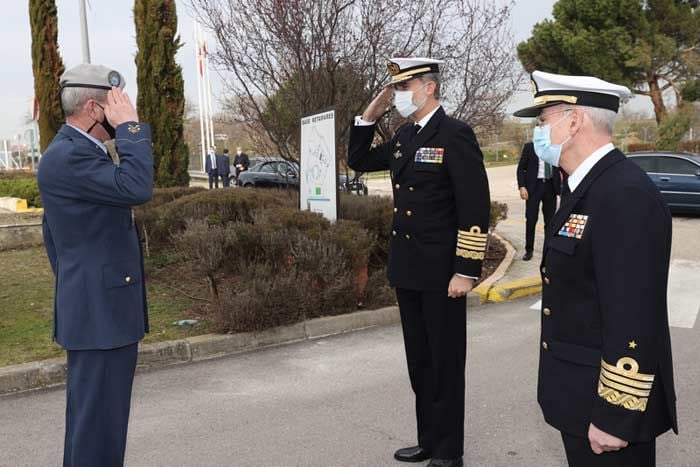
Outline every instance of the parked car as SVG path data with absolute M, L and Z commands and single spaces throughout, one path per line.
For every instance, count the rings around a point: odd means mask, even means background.
M 251 160 L 251 165 L 249 169 L 241 173 L 239 177 L 239 185 L 243 187 L 265 187 L 288 188 L 299 188 L 299 168 L 298 164 L 279 158 L 267 158 L 265 159 L 257 159 Z
M 364 195 L 368 195 L 368 188 L 364 182 L 359 178 L 350 178 L 344 174 L 339 174 L 339 190 L 342 192 L 347 192 L 351 194 Z
M 652 180 L 658 187 L 672 212 L 677 213 L 700 213 L 700 155 L 685 153 L 657 152 L 639 152 L 627 154 L 629 158 L 646 171 Z

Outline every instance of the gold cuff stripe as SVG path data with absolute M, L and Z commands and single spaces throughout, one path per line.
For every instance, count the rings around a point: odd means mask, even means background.
M 485 256 L 485 253 L 481 252 L 477 252 L 469 250 L 465 250 L 457 247 L 456 251 L 456 255 L 463 258 L 467 259 L 478 260 L 484 260 Z
M 606 378 L 606 377 L 601 374 L 600 378 L 600 382 L 606 386 L 628 394 L 634 395 L 640 397 L 649 397 L 651 390 L 641 390 L 629 387 L 622 384 L 619 384 Z
M 478 243 L 486 244 L 489 240 L 487 238 L 475 237 L 460 235 L 458 235 L 458 239 L 461 240 L 470 241 Z
M 461 240 L 458 241 L 458 246 L 462 247 L 466 249 L 470 249 L 478 251 L 486 251 L 487 247 L 485 244 L 478 244 Z
M 646 374 L 638 372 L 639 366 L 637 362 L 631 358 L 627 357 L 619 359 L 616 366 L 613 366 L 607 363 L 603 360 L 601 360 L 601 366 L 606 370 L 619 376 L 625 377 L 642 382 L 654 382 L 655 375 Z M 624 365 L 629 365 L 631 369 L 626 369 Z
M 610 404 L 620 406 L 628 410 L 644 412 L 647 406 L 648 398 L 640 398 L 627 394 L 621 393 L 605 386 L 599 382 L 598 391 L 599 396 Z
M 544 95 L 538 97 L 534 99 L 534 106 L 544 104 L 551 102 L 560 102 L 558 101 L 566 102 L 572 104 L 576 104 L 579 98 L 575 96 L 565 95 Z
M 470 237 L 477 238 L 482 238 L 484 239 L 488 237 L 488 233 L 481 233 L 481 232 L 480 228 L 476 227 L 472 227 L 472 231 L 468 231 L 458 230 L 458 236 Z
M 629 386 L 634 388 L 641 389 L 651 390 L 653 383 L 641 382 L 615 374 L 609 371 L 602 367 L 601 372 L 601 376 L 603 376 L 609 380 Z

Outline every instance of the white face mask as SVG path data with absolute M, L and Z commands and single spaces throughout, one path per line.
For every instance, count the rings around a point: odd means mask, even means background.
M 413 99 L 414 91 L 394 91 L 394 105 L 396 109 L 402 117 L 406 118 L 412 115 L 422 108 L 425 104 L 427 102 L 428 96 L 426 95 L 422 103 L 418 105 L 414 104 Z M 424 89 L 427 83 L 420 88 L 420 90 Z

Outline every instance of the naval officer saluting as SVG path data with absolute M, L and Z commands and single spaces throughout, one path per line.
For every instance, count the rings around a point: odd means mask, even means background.
M 561 432 L 570 467 L 651 467 L 655 465 L 655 438 L 670 429 L 677 431 L 676 408 L 667 307 L 667 291 L 672 225 L 670 213 L 657 188 L 645 173 L 612 144 L 612 133 L 620 101 L 632 96 L 627 88 L 590 77 L 557 75 L 535 71 L 532 76 L 535 98 L 534 105 L 516 112 L 518 117 L 537 117 L 538 123 L 533 135 L 534 150 L 544 162 L 561 167 L 568 175 L 568 193 L 546 232 L 541 274 L 543 280 L 538 398 L 546 421 Z
M 480 275 L 486 248 L 490 208 L 489 189 L 481 151 L 473 131 L 468 125 L 446 115 L 440 104 L 440 61 L 421 58 L 396 58 L 389 61 L 388 66 L 391 82 L 356 120 L 350 134 L 348 165 L 357 172 L 390 170 L 395 204 L 388 272 L 390 283 L 396 290 L 401 316 L 410 381 L 416 397 L 418 446 L 398 450 L 395 454 L 397 461 L 418 462 L 431 458 L 431 467 L 463 465 L 466 337 L 466 295 Z M 413 121 L 401 127 L 390 141 L 372 148 L 377 121 L 391 104 L 392 96 L 397 112 Z
M 121 74 L 103 66 L 84 64 L 66 71 L 60 80 L 61 101 L 66 121 L 41 158 L 37 179 L 45 212 L 43 224 L 44 243 L 56 280 L 54 311 L 54 339 L 67 350 L 67 398 L 64 467 L 119 467 L 123 465 L 133 379 L 137 360 L 137 344 L 148 328 L 143 262 L 137 230 L 134 225 L 132 207 L 147 202 L 152 196 L 153 165 L 150 130 L 147 124 L 138 122 L 138 116 L 128 96 L 122 92 L 124 80 Z M 114 138 L 120 158 L 119 165 L 115 165 L 108 155 L 103 142 Z

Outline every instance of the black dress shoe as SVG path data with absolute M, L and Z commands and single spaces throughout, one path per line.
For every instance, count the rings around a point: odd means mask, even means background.
M 394 458 L 397 460 L 403 462 L 413 462 L 415 463 L 424 461 L 430 459 L 431 455 L 430 451 L 424 449 L 418 446 L 400 449 L 394 453 Z
M 462 457 L 454 459 L 432 459 L 430 463 L 429 463 L 427 467 L 463 467 L 464 465 Z
M 529 251 L 526 251 L 526 252 L 522 259 L 524 261 L 530 261 L 533 257 L 533 253 Z

